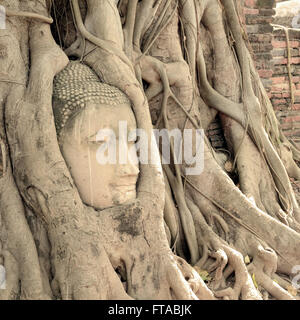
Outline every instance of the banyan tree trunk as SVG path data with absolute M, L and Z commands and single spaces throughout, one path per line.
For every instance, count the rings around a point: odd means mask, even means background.
M 269 100 L 256 71 L 242 32 L 236 0 L 88 0 L 40 1 L 0 0 L 6 12 L 6 28 L 0 31 L 0 175 L 0 264 L 6 269 L 6 289 L 0 290 L 0 299 L 280 299 L 297 299 L 290 280 L 295 266 L 300 265 L 300 211 L 290 180 L 300 178 L 299 166 L 300 153 L 283 135 Z M 204 169 L 198 175 L 188 175 L 189 163 L 177 164 L 172 156 L 171 164 L 140 164 L 136 201 L 99 211 L 83 203 L 58 145 L 52 110 L 53 78 L 68 65 L 70 59 L 76 59 L 90 67 L 102 81 L 121 90 L 130 100 L 138 127 L 147 133 L 148 143 L 156 158 L 160 157 L 160 144 L 151 144 L 152 129 L 206 131 L 219 114 L 226 143 L 226 151 L 214 150 L 206 136 L 203 149 Z

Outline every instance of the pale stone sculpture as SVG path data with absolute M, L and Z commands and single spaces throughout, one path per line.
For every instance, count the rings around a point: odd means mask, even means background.
M 87 204 L 97 209 L 103 209 L 128 202 L 136 198 L 136 184 L 139 171 L 136 157 L 136 153 L 132 155 L 124 165 L 119 163 L 118 151 L 115 155 L 114 163 L 101 164 L 97 159 L 97 153 L 100 147 L 106 144 L 114 143 L 117 152 L 121 143 L 126 150 L 134 148 L 134 141 L 127 144 L 119 135 L 118 129 L 119 121 L 125 121 L 129 132 L 136 128 L 136 122 L 129 100 L 119 89 L 101 82 L 96 74 L 88 67 L 78 62 L 70 62 L 67 67 L 56 76 L 54 82 L 53 107 L 60 148 L 83 201 Z M 105 136 L 99 137 L 99 131 L 110 129 L 115 135 L 111 137 Z

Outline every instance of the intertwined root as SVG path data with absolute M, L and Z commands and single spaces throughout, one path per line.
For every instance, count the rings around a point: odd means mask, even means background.
M 254 254 L 253 261 L 249 264 L 248 269 L 249 273 L 255 277 L 258 287 L 259 286 L 266 290 L 267 294 L 264 294 L 264 299 L 268 299 L 268 295 L 269 293 L 274 299 L 285 300 L 295 300 L 295 297 L 282 287 L 279 283 L 275 281 L 275 273 L 277 269 L 277 261 L 278 259 L 276 253 L 270 248 L 264 248 L 260 245 L 258 245 Z
M 278 257 L 274 250 L 263 244 L 253 235 L 246 235 L 245 231 L 241 231 L 238 236 L 246 241 L 239 241 L 236 243 L 238 250 L 228 245 L 221 245 L 221 248 L 211 253 L 210 257 L 216 258 L 214 262 L 208 260 L 204 268 L 210 271 L 210 266 L 217 267 L 216 271 L 211 273 L 213 280 L 210 285 L 216 297 L 226 299 L 256 299 L 262 299 L 267 300 L 269 296 L 273 299 L 284 300 L 293 300 L 297 299 L 291 291 L 295 291 L 289 282 L 276 274 L 278 261 Z M 229 277 L 234 272 L 235 278 L 233 287 L 228 287 L 232 281 Z M 224 272 L 220 273 L 221 269 Z
M 183 259 L 177 256 L 174 256 L 178 266 L 185 279 L 188 283 L 192 290 L 195 294 L 200 300 L 211 300 L 215 299 L 215 298 L 211 290 L 208 289 L 208 288 L 196 270 Z
M 104 246 L 110 261 L 114 269 L 119 271 L 122 279 L 126 284 L 126 291 L 129 296 L 136 299 L 198 299 L 199 294 L 212 300 L 213 296 L 202 280 L 188 263 L 173 254 L 164 235 L 164 226 L 161 220 L 154 216 L 147 214 L 147 207 L 144 207 L 138 200 L 130 204 L 124 205 L 122 209 L 117 207 L 105 210 L 105 214 L 101 213 L 94 218 L 94 224 L 97 224 L 101 235 L 101 242 Z M 130 224 L 129 221 L 134 221 L 134 224 Z
M 244 259 L 242 254 L 235 249 L 227 245 L 221 245 L 220 248 L 213 252 L 210 256 L 216 259 L 207 269 L 212 270 L 216 268 L 214 272 L 212 272 L 213 280 L 211 284 L 212 289 L 216 297 L 221 298 L 225 300 L 237 300 L 240 298 L 244 300 L 262 300 L 261 296 L 255 287 L 245 264 Z M 227 282 L 228 278 L 234 271 L 235 279 L 233 286 L 231 288 Z
M 261 299 L 260 295 L 255 288 L 244 262 L 243 255 L 236 250 L 219 237 L 217 235 L 207 224 L 204 218 L 196 205 L 190 200 L 187 201 L 188 205 L 193 215 L 200 245 L 205 244 L 210 252 L 207 256 L 215 259 L 212 263 L 210 258 L 206 262 L 200 260 L 202 267 L 211 270 L 215 269 L 213 287 L 218 289 L 221 285 L 225 285 L 226 278 L 234 271 L 235 273 L 235 282 L 233 288 L 228 288 L 214 292 L 215 296 L 219 298 L 230 299 L 239 299 L 240 295 L 244 299 Z M 229 269 L 231 272 L 227 273 Z
M 212 275 L 213 279 L 209 286 L 212 290 L 217 298 L 230 299 L 259 299 L 266 298 L 266 294 L 262 295 L 257 289 L 262 288 L 265 290 L 274 298 L 279 299 L 295 299 L 289 292 L 282 287 L 283 281 L 277 284 L 274 280 L 276 276 L 278 258 L 276 253 L 265 245 L 261 245 L 259 240 L 253 235 L 247 235 L 247 230 L 237 231 L 236 238 L 240 240 L 236 242 L 236 248 L 220 239 L 207 224 L 199 209 L 194 205 L 192 201 L 187 201 L 190 208 L 196 225 L 197 234 L 200 240 L 198 244 L 203 245 L 206 250 L 202 250 L 202 258 L 196 265 L 202 269 L 206 270 Z M 234 272 L 235 278 L 232 288 L 230 285 L 229 276 Z M 246 263 L 244 258 L 248 254 L 253 258 L 250 264 L 250 260 Z

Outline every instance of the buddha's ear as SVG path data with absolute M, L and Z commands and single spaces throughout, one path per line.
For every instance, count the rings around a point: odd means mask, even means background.
M 67 143 L 67 135 L 70 128 L 63 127 L 65 128 L 60 129 L 62 130 L 57 134 L 57 142 L 59 147 L 59 151 L 61 155 L 62 159 L 63 163 L 64 162 L 67 169 L 71 177 L 71 175 L 70 168 L 68 164 L 65 159 L 63 149 L 64 144 Z

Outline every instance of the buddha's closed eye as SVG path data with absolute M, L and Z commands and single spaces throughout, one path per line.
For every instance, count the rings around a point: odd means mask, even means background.
M 92 136 L 87 139 L 87 143 L 89 144 L 96 145 L 103 145 L 104 143 L 108 143 L 110 141 L 111 137 L 102 137 L 100 138 L 96 136 L 98 135 L 94 135 Z

